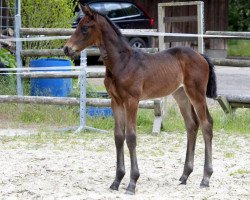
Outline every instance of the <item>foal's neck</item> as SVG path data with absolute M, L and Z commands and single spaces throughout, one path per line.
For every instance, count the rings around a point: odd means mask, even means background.
M 121 68 L 125 67 L 125 66 L 129 59 L 131 52 L 132 49 L 126 41 L 119 35 L 116 32 L 106 20 L 105 19 L 105 23 L 102 26 L 102 41 L 99 45 L 101 56 L 105 65 L 109 70 L 111 73 L 115 73 L 115 71 L 120 69 Z

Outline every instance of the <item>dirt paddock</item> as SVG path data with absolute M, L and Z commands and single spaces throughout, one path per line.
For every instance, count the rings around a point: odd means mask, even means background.
M 119 191 L 110 191 L 109 187 L 115 175 L 115 164 L 116 160 L 114 144 L 112 134 L 105 136 L 93 133 L 83 133 L 79 136 L 59 137 L 56 139 L 45 139 L 47 134 L 53 135 L 59 133 L 40 133 L 38 139 L 34 139 L 30 140 L 28 136 L 13 136 L 26 134 L 31 131 L 23 130 L 0 129 L 0 199 L 120 199 L 207 199 L 250 199 L 250 138 L 247 136 L 233 135 L 229 135 L 225 133 L 214 133 L 213 154 L 213 159 L 214 173 L 211 179 L 210 188 L 205 189 L 201 189 L 199 185 L 202 178 L 204 154 L 204 144 L 200 133 L 197 142 L 194 171 L 191 175 L 186 185 L 180 185 L 178 180 L 182 172 L 185 158 L 186 139 L 186 135 L 182 133 L 162 133 L 156 137 L 149 134 L 138 134 L 138 147 L 137 147 L 139 167 L 141 175 L 138 182 L 135 196 L 128 196 L 124 194 L 127 185 L 129 181 L 130 164 L 127 148 L 125 148 L 126 175 L 120 187 Z

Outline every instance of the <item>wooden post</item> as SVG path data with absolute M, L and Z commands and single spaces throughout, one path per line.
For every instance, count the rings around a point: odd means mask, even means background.
M 154 111 L 155 119 L 154 119 L 152 132 L 153 134 L 157 134 L 160 133 L 161 129 L 163 126 L 163 116 L 162 105 L 162 101 L 161 99 L 157 99 L 155 100 L 154 101 Z
M 204 42 L 203 38 L 204 30 L 204 1 L 203 3 L 202 1 L 197 4 L 197 23 L 198 33 L 200 36 L 198 38 L 198 49 L 199 53 L 204 53 Z
M 160 4 L 158 4 L 158 31 L 161 32 L 165 33 L 165 25 L 164 21 L 165 13 L 165 7 L 164 7 Z M 159 39 L 159 51 L 161 51 L 165 49 L 164 36 L 160 36 L 158 37 Z
M 217 98 L 218 102 L 222 108 L 225 113 L 229 113 L 233 110 L 232 109 L 226 97 L 227 96 L 218 96 Z

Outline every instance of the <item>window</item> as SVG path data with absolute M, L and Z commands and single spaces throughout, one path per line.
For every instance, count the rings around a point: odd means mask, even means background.
M 105 9 L 107 12 L 107 16 L 110 18 L 115 18 L 124 17 L 126 15 L 120 3 L 105 3 Z
M 89 5 L 91 6 L 90 7 L 95 10 L 101 13 L 106 14 L 104 7 L 105 6 L 101 3 L 93 3 Z
M 104 2 L 100 2 L 98 3 L 94 3 L 90 4 L 91 8 L 92 8 L 106 15 L 110 18 L 117 18 L 136 15 L 141 15 L 141 11 L 134 5 L 129 3 L 120 3 Z
M 122 3 L 122 7 L 127 14 L 127 15 L 131 16 L 136 15 L 140 15 L 141 13 L 140 9 L 139 11 L 138 9 L 135 5 L 127 3 Z

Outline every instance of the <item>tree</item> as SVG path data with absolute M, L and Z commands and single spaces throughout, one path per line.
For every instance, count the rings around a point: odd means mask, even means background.
M 250 31 L 250 1 L 248 0 L 229 0 L 229 14 L 228 18 L 229 22 L 229 30 L 232 31 Z

